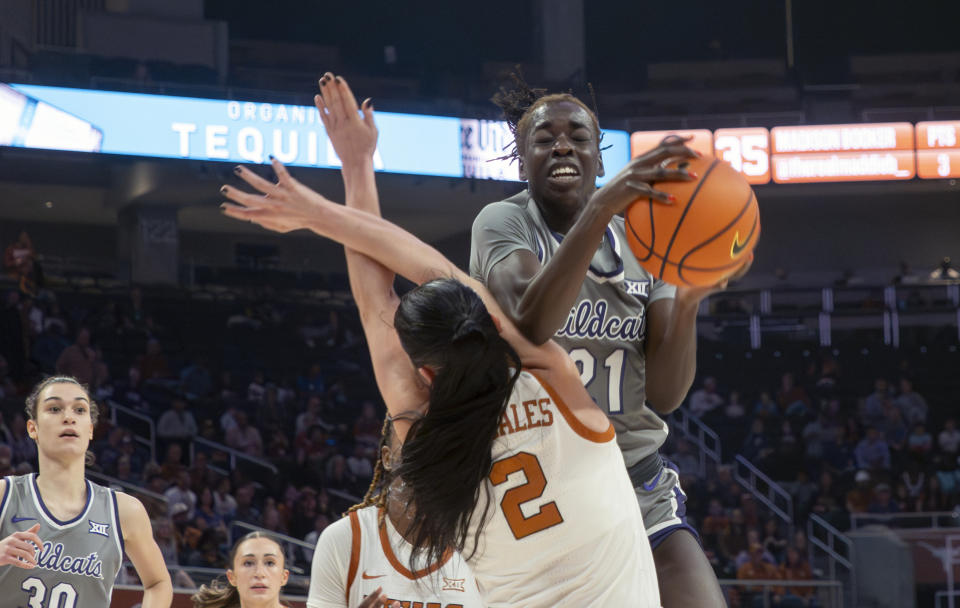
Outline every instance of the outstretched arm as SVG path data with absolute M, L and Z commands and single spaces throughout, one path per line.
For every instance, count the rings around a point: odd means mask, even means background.
M 350 284 L 368 343 L 375 375 L 380 391 L 391 414 L 422 408 L 428 400 L 428 391 L 407 357 L 393 328 L 393 319 L 400 300 L 393 288 L 395 276 L 393 271 L 358 251 L 346 247 L 345 252 Z M 361 119 L 354 95 L 345 80 L 327 72 L 320 81 L 320 94 L 315 96 L 315 103 L 331 143 L 341 160 L 347 206 L 380 217 L 380 211 L 373 161 L 378 135 L 370 99 L 364 100 Z
M 435 249 L 401 228 L 383 219 L 357 209 L 336 204 L 292 178 L 282 163 L 273 158 L 272 163 L 279 181 L 275 185 L 245 170 L 238 174 L 253 187 L 268 196 L 248 193 L 226 185 L 220 191 L 233 202 L 222 204 L 223 212 L 230 217 L 256 223 L 265 228 L 279 232 L 308 229 L 319 235 L 339 242 L 349 249 L 360 252 L 418 285 L 438 277 L 449 277 L 468 285 L 480 295 L 490 313 L 502 320 L 503 336 L 517 351 L 526 368 L 548 367 L 553 359 L 544 358 L 558 347 L 550 341 L 542 347 L 536 347 L 520 335 L 510 321 L 503 314 L 496 301 L 481 283 L 469 277 Z

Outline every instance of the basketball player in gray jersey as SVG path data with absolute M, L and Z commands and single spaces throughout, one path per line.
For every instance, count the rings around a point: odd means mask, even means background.
M 47 378 L 36 387 L 26 401 L 27 429 L 38 448 L 39 473 L 0 479 L 0 596 L 3 606 L 22 608 L 100 608 L 109 606 L 113 585 L 126 553 L 133 563 L 144 587 L 143 608 L 168 608 L 172 601 L 172 584 L 161 553 L 154 539 L 146 511 L 137 499 L 90 482 L 84 477 L 86 454 L 97 418 L 97 407 L 84 387 L 70 376 Z
M 663 608 L 721 607 L 726 605 L 714 574 L 685 515 L 684 497 L 675 469 L 665 465 L 657 452 L 667 437 L 667 426 L 657 413 L 666 414 L 680 405 L 694 379 L 696 354 L 696 314 L 700 301 L 716 288 L 676 288 L 651 277 L 637 262 L 627 247 L 623 219 L 617 216 L 634 200 L 650 198 L 652 204 L 672 204 L 672 197 L 651 187 L 652 182 L 692 180 L 697 176 L 682 169 L 667 169 L 667 161 L 698 156 L 677 137 L 667 138 L 655 149 L 633 160 L 601 190 L 595 188 L 596 177 L 603 175 L 598 122 L 593 112 L 571 94 L 545 95 L 516 77 L 516 89 L 502 91 L 493 99 L 503 110 L 515 136 L 515 147 L 510 156 L 519 160 L 521 177 L 529 183 L 527 191 L 484 208 L 473 223 L 470 274 L 485 283 L 518 328 L 535 344 L 553 338 L 570 352 L 592 397 L 606 410 L 614 426 L 635 489 L 654 554 Z

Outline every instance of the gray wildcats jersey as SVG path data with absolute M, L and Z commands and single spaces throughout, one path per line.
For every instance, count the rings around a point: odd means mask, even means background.
M 627 244 L 623 218 L 615 217 L 608 226 L 603 242 L 594 256 L 576 302 L 563 326 L 554 334 L 554 339 L 566 349 L 577 364 L 583 381 L 592 398 L 606 411 L 617 433 L 617 439 L 628 468 L 657 451 L 667 438 L 667 424 L 645 404 L 645 356 L 646 308 L 656 300 L 675 297 L 675 287 L 651 276 L 635 259 Z M 554 255 L 564 237 L 549 229 L 536 204 L 525 191 L 506 200 L 489 204 L 479 214 L 473 224 L 470 263 L 470 275 L 486 284 L 492 268 L 512 252 L 521 249 L 530 250 L 544 265 Z
M 51 514 L 40 497 L 34 474 L 6 477 L 6 491 L 0 502 L 0 538 L 5 538 L 15 532 L 28 530 L 36 524 L 40 524 L 38 535 L 44 544 L 37 554 L 37 566 L 31 570 L 11 566 L 0 566 L 0 603 L 5 607 L 28 608 L 102 608 L 109 606 L 114 582 L 122 563 L 123 547 L 116 497 L 112 490 L 87 481 L 87 505 L 80 515 L 69 521 L 60 521 Z

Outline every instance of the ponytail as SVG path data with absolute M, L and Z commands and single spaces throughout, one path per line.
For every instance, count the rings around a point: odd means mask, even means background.
M 491 448 L 499 427 L 499 421 L 520 371 L 521 362 L 515 350 L 503 339 L 479 296 L 468 287 L 452 279 L 438 279 L 425 284 L 403 296 L 395 317 L 395 326 L 402 345 L 416 367 L 428 366 L 435 371 L 426 415 L 412 426 L 402 450 L 401 461 L 397 473 L 413 491 L 410 541 L 413 546 L 410 562 L 411 570 L 417 569 L 417 561 L 425 558 L 427 563 L 440 561 L 449 550 L 464 550 L 472 517 L 491 467 Z M 481 527 L 489 505 L 485 504 Z

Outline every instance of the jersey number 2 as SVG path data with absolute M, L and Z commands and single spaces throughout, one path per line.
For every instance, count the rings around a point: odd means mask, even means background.
M 492 484 L 496 486 L 507 481 L 509 475 L 522 471 L 527 479 L 526 483 L 506 491 L 501 502 L 501 508 L 509 526 L 516 539 L 521 539 L 563 522 L 564 521 L 554 500 L 542 505 L 537 513 L 529 517 L 524 516 L 521 508 L 522 504 L 541 497 L 547 484 L 542 468 L 536 456 L 526 452 L 520 452 L 514 455 L 497 461 L 493 464 L 489 477 Z
M 31 594 L 27 601 L 27 608 L 75 608 L 77 600 L 77 592 L 71 585 L 65 582 L 58 583 L 50 589 L 49 603 L 43 604 L 46 598 L 47 590 L 45 585 L 41 579 L 35 577 L 31 577 L 24 580 L 21 586 L 21 589 Z

